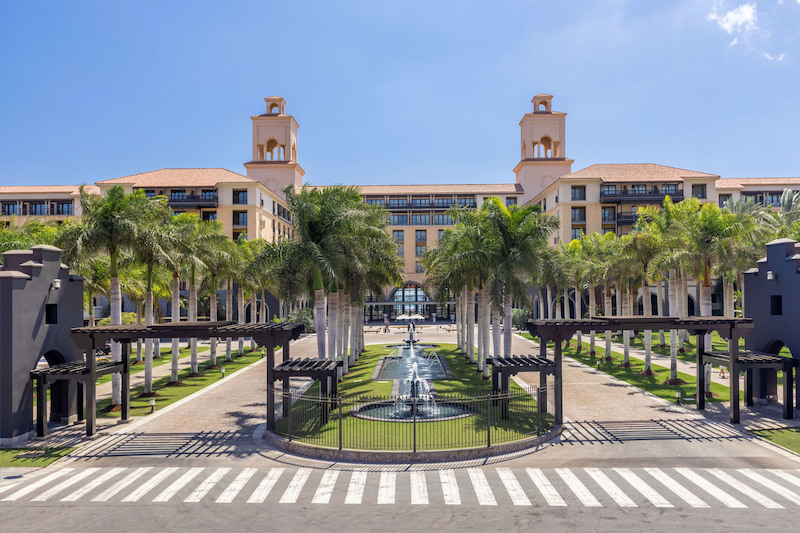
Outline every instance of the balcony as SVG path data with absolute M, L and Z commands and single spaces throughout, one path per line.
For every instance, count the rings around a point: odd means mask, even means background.
M 617 214 L 616 222 L 620 225 L 633 225 L 637 221 L 639 217 L 638 213 L 631 213 L 625 212 L 627 213 L 621 213 Z
M 168 197 L 168 204 L 170 207 L 182 209 L 213 208 L 218 207 L 218 196 L 215 194 L 205 194 L 203 195 L 187 195 L 172 197 Z
M 600 203 L 631 203 L 635 204 L 648 203 L 655 203 L 659 204 L 663 203 L 665 196 L 669 195 L 674 202 L 681 202 L 684 198 L 684 191 L 680 189 L 673 191 L 660 191 L 658 192 L 648 191 L 644 193 L 639 193 L 628 191 L 622 191 L 608 192 L 600 190 Z

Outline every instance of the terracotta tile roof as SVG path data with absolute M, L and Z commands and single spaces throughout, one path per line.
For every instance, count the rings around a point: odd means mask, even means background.
M 757 178 L 726 178 L 717 180 L 715 184 L 715 189 L 738 190 L 747 187 L 770 186 L 784 186 L 788 188 L 800 187 L 800 177 L 761 177 Z
M 173 168 L 158 170 L 116 178 L 98 181 L 97 185 L 131 184 L 136 187 L 212 187 L 219 183 L 233 183 L 256 182 L 250 178 L 223 168 Z
M 0 186 L 0 194 L 73 194 L 77 194 L 79 190 L 79 185 L 45 185 L 43 186 Z M 94 185 L 85 185 L 86 191 L 91 194 L 100 194 L 100 189 Z
M 645 164 L 598 164 L 590 166 L 562 177 L 559 179 L 585 179 L 589 178 L 600 179 L 605 182 L 658 182 L 681 181 L 685 178 L 718 178 L 718 175 L 647 163 Z
M 441 184 L 419 185 L 412 184 L 404 185 L 357 185 L 362 195 L 395 195 L 418 194 L 446 194 L 450 195 L 467 194 L 521 194 L 523 190 L 521 185 L 516 183 L 502 183 L 498 184 Z

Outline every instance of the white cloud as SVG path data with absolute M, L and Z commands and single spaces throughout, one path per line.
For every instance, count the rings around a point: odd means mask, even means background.
M 755 2 L 745 4 L 726 12 L 721 15 L 716 10 L 707 16 L 708 20 L 716 22 L 723 30 L 730 34 L 752 31 L 757 29 L 757 7 Z
M 776 56 L 772 56 L 771 54 L 767 53 L 763 53 L 763 57 L 771 61 L 781 62 L 783 61 L 785 57 L 785 53 L 782 53 Z

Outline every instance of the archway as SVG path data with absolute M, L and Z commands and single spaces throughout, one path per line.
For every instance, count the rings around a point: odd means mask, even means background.
M 776 355 L 779 355 L 787 357 L 793 357 L 793 355 L 789 348 L 786 346 L 784 342 L 778 339 L 773 339 L 766 344 L 763 350 L 764 352 Z
M 658 316 L 658 304 L 657 295 L 651 292 L 651 316 Z M 639 296 L 637 300 L 637 315 L 644 315 L 643 296 Z
M 75 392 L 77 385 L 75 382 L 64 380 L 58 380 L 49 385 L 50 395 L 49 405 L 50 411 L 49 420 L 59 422 L 69 418 L 71 412 L 75 413 L 75 406 L 70 410 L 70 404 L 76 400 Z M 51 350 L 42 355 L 50 367 L 66 363 L 66 358 L 58 350 Z M 37 363 L 34 368 L 41 366 Z
M 395 302 L 391 309 L 392 318 L 398 315 L 405 314 L 410 315 L 415 314 L 419 314 L 430 318 L 429 313 L 429 305 L 416 302 L 432 302 L 431 298 L 426 294 L 420 284 L 412 281 L 407 281 L 400 287 L 393 290 L 389 297 L 390 301 Z

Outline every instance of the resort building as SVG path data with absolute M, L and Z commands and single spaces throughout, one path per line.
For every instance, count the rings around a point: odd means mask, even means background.
M 19 226 L 29 217 L 40 219 L 44 222 L 54 221 L 60 223 L 70 218 L 81 216 L 81 212 L 79 186 L 75 185 L 59 186 L 0 186 L 0 225 L 11 223 Z M 99 194 L 99 188 L 93 185 L 86 185 L 86 191 L 92 194 Z

